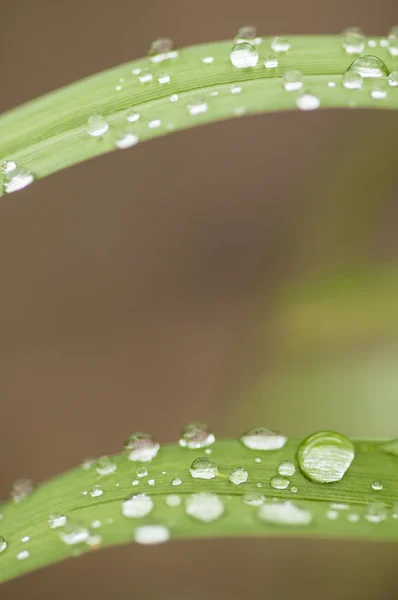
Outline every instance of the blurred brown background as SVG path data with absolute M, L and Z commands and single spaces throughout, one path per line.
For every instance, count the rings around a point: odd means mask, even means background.
M 119 451 L 126 435 L 137 429 L 153 433 L 161 442 L 176 440 L 181 427 L 195 418 L 210 423 L 218 436 L 234 436 L 256 423 L 276 427 L 294 437 L 327 426 L 358 436 L 396 436 L 398 382 L 396 366 L 398 280 L 395 276 L 397 199 L 396 150 L 397 115 L 380 112 L 321 111 L 314 114 L 289 113 L 245 118 L 179 133 L 86 163 L 41 181 L 18 194 L 2 199 L 0 207 L 0 400 L 1 404 L 0 467 L 0 496 L 7 497 L 13 479 L 27 475 L 39 481 L 79 463 L 83 457 Z M 398 18 L 395 0 L 337 0 L 327 3 L 316 0 L 278 3 L 201 0 L 78 2 L 16 0 L 1 7 L 0 34 L 0 112 L 82 77 L 145 54 L 151 40 L 168 35 L 180 46 L 232 37 L 239 26 L 253 23 L 261 34 L 336 33 L 351 25 L 361 26 L 367 34 L 384 35 Z M 136 597 L 176 599 L 295 598 L 398 598 L 398 580 L 391 545 L 288 540 L 177 542 L 150 549 L 134 546 L 108 550 L 55 566 L 2 586 L 1 599 L 14 600 L 28 597 L 67 599 Z

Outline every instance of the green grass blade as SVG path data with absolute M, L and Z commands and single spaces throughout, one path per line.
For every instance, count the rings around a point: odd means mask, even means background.
M 312 91 L 321 100 L 321 107 L 398 108 L 398 87 L 390 87 L 384 100 L 371 98 L 370 91 L 372 82 L 365 80 L 362 90 L 346 90 L 341 83 L 341 77 L 354 59 L 343 50 L 341 36 L 290 36 L 291 50 L 278 56 L 278 68 L 266 69 L 262 63 L 270 51 L 270 39 L 264 38 L 258 47 L 260 59 L 256 68 L 239 69 L 232 66 L 229 57 L 233 42 L 227 41 L 190 47 L 180 50 L 177 57 L 155 64 L 145 58 L 117 67 L 68 86 L 24 105 L 0 116 L 0 160 L 11 160 L 32 171 L 36 178 L 41 178 L 69 166 L 114 149 L 116 136 L 126 131 L 127 125 L 142 141 L 201 124 L 248 114 L 295 109 L 298 92 L 286 92 L 282 83 L 282 76 L 287 70 L 298 69 L 303 74 L 304 88 Z M 88 118 L 95 113 L 106 117 L 111 127 L 102 139 L 91 139 L 86 130 Z M 390 56 L 388 49 L 378 46 L 364 51 L 382 59 L 391 71 L 398 69 L 398 58 Z M 196 97 L 208 104 L 207 111 L 193 116 L 186 108 Z M 125 119 L 126 111 L 132 105 L 142 115 L 138 122 L 129 125 Z M 141 83 L 138 76 L 131 73 L 137 69 L 149 69 L 154 79 L 148 83 Z M 171 82 L 162 84 L 157 80 L 166 73 Z M 231 93 L 231 84 L 242 88 L 241 93 Z M 149 123 L 156 120 L 161 122 L 157 128 L 149 127 Z M 202 62 L 207 56 L 215 59 L 209 64 Z M 171 103 L 170 97 L 176 94 L 179 99 Z M 328 87 L 330 81 L 336 87 Z
M 299 442 L 290 439 L 282 449 L 273 451 L 254 451 L 247 448 L 238 440 L 224 440 L 213 443 L 211 456 L 219 468 L 218 476 L 210 480 L 193 479 L 188 471 L 193 459 L 204 454 L 203 450 L 191 450 L 175 445 L 163 446 L 154 460 L 147 464 L 148 476 L 140 478 L 138 485 L 133 486 L 131 481 L 136 479 L 136 468 L 142 463 L 133 463 L 123 454 L 115 457 L 117 468 L 114 473 L 106 476 L 98 475 L 94 466 L 87 470 L 79 467 L 42 484 L 25 499 L 18 503 L 10 502 L 1 508 L 0 533 L 9 545 L 0 555 L 0 582 L 91 549 L 85 542 L 75 546 L 65 544 L 60 537 L 62 529 L 50 529 L 48 522 L 50 515 L 60 514 L 87 527 L 93 535 L 100 535 L 102 540 L 95 540 L 95 546 L 102 547 L 132 542 L 135 527 L 145 524 L 162 524 L 168 528 L 172 539 L 214 537 L 249 536 L 309 536 L 398 541 L 398 519 L 394 519 L 393 504 L 398 501 L 398 458 L 386 451 L 385 442 L 357 441 L 355 459 L 342 480 L 332 484 L 314 484 L 303 476 L 297 466 L 296 455 Z M 258 518 L 258 507 L 246 505 L 242 498 L 248 491 L 265 495 L 268 503 L 274 500 L 289 500 L 312 513 L 313 519 L 311 525 L 295 526 L 268 524 Z M 221 517 L 210 523 L 199 522 L 185 513 L 185 501 L 189 495 L 201 491 L 215 493 L 224 501 L 225 511 Z M 142 518 L 134 519 L 122 516 L 121 502 L 133 494 L 144 492 L 151 496 L 154 502 L 153 512 Z M 276 473 L 278 465 L 285 459 L 296 464 L 296 473 L 290 477 L 291 485 L 299 488 L 295 494 L 287 490 L 274 490 L 269 482 Z M 365 517 L 371 502 L 382 502 L 386 509 L 385 519 L 380 522 L 371 522 Z M 239 466 L 245 468 L 249 474 L 248 482 L 235 486 L 228 479 L 231 470 Z M 182 500 L 181 506 L 170 508 L 164 501 L 169 494 L 178 494 Z M 98 497 L 83 493 L 98 483 L 104 493 Z M 383 489 L 375 492 L 371 486 L 374 480 L 382 481 Z M 17 554 L 26 549 L 31 555 L 23 560 L 17 560 Z M 182 481 L 181 485 L 172 487 L 171 480 L 178 476 Z M 98 528 L 92 528 L 93 521 L 101 521 Z M 20 539 L 29 535 L 30 541 L 23 543 Z M 156 480 L 154 485 L 147 484 L 150 479 Z M 351 520 L 353 515 L 359 516 L 357 521 Z M 344 505 L 335 508 L 330 503 Z M 254 461 L 261 456 L 261 462 Z

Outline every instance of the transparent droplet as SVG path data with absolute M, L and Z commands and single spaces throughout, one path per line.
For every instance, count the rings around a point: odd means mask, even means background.
M 141 466 L 137 468 L 136 473 L 138 478 L 146 477 L 148 474 L 148 472 L 145 466 Z
M 230 482 L 236 485 L 239 485 L 246 482 L 248 478 L 248 472 L 243 468 L 239 467 L 232 470 L 228 478 Z
M 132 122 L 130 123 L 137 122 L 140 118 L 140 113 L 136 111 L 137 110 L 133 107 L 132 107 L 130 108 L 129 108 L 126 114 L 126 117 L 127 121 Z
M 24 560 L 30 557 L 30 552 L 27 550 L 22 550 L 24 551 L 20 551 L 16 556 L 17 559 L 20 560 Z
M 97 137 L 102 136 L 108 131 L 109 127 L 108 122 L 105 117 L 98 115 L 94 115 L 89 117 L 87 124 L 87 131 L 90 136 Z
M 392 506 L 392 516 L 394 519 L 398 519 L 398 502 L 394 502 Z
M 328 82 L 328 87 L 330 88 L 334 88 L 336 87 L 336 83 L 332 81 Z
M 361 89 L 363 83 L 363 79 L 360 73 L 355 71 L 349 70 L 344 73 L 342 79 L 342 83 L 344 88 L 352 90 L 356 90 Z
M 384 80 L 382 81 L 377 81 L 373 83 L 372 88 L 370 92 L 370 94 L 373 99 L 380 100 L 387 98 L 388 94 L 388 83 Z
M 251 506 L 259 506 L 263 504 L 264 500 L 264 496 L 257 492 L 248 492 L 243 495 L 243 502 L 248 505 Z
M 139 480 L 133 480 L 132 483 L 133 486 L 135 486 L 139 485 L 140 481 L 139 483 Z
M 283 502 L 279 502 L 265 503 L 260 506 L 258 513 L 259 518 L 267 523 L 281 525 L 303 526 L 308 525 L 312 522 L 312 516 L 311 512 L 298 506 L 291 501 L 285 501 Z
M 277 56 L 273 55 L 268 55 L 264 62 L 264 66 L 268 69 L 278 68 L 278 60 Z
M 21 538 L 21 542 L 23 543 L 26 543 L 30 541 L 30 536 L 24 536 Z
M 0 553 L 4 552 L 5 551 L 7 547 L 7 543 L 4 537 L 0 536 Z
M 200 479 L 211 479 L 217 476 L 218 472 L 217 466 L 213 460 L 209 458 L 205 457 L 199 457 L 194 460 L 190 468 L 190 472 L 192 477 Z
M 76 545 L 87 541 L 89 537 L 89 530 L 81 524 L 71 522 L 67 522 L 64 529 L 60 532 L 60 536 L 63 542 L 68 545 Z
M 135 529 L 134 534 L 134 538 L 135 542 L 142 544 L 156 544 L 166 542 L 170 537 L 170 533 L 168 529 L 163 525 L 145 525 L 139 527 Z
M 242 87 L 241 86 L 233 85 L 230 89 L 231 94 L 237 94 L 241 93 L 242 89 Z
M 34 484 L 32 480 L 28 478 L 24 478 L 15 481 L 12 486 L 11 495 L 12 500 L 17 503 L 27 498 L 32 492 L 34 488 Z
M 340 503 L 331 503 L 330 506 L 331 509 L 336 510 L 349 510 L 350 506 L 348 504 Z
M 375 78 L 388 77 L 389 71 L 386 65 L 380 58 L 369 55 L 358 57 L 351 65 L 348 70 L 350 70 L 360 74 L 364 78 Z
M 202 58 L 202 62 L 205 64 L 212 64 L 214 61 L 214 57 L 210 56 L 209 56 Z
M 377 47 L 377 43 L 376 40 L 368 40 L 367 44 L 368 44 L 369 47 L 373 48 Z
M 143 493 L 144 494 L 140 494 L 134 495 L 130 498 L 122 502 L 122 513 L 125 517 L 132 518 L 140 518 L 145 516 L 149 514 L 152 510 L 154 505 L 153 501 L 151 497 Z
M 277 469 L 279 474 L 283 476 L 292 476 L 295 472 L 295 468 L 294 464 L 289 461 L 282 461 L 284 462 L 280 463 Z
M 286 489 L 290 486 L 290 481 L 285 477 L 279 476 L 275 476 L 270 480 L 270 484 L 273 489 L 282 490 Z
M 235 41 L 236 43 L 248 41 L 254 41 L 257 36 L 257 32 L 255 27 L 253 26 L 244 26 L 239 28 L 235 37 Z
M 172 483 L 171 481 L 172 486 L 178 486 L 182 484 L 182 480 L 178 477 L 174 477 L 176 478 L 173 478 Z
M 293 91 L 297 91 L 301 89 L 303 85 L 302 78 L 302 74 L 297 70 L 290 70 L 284 73 L 283 79 L 283 83 L 285 90 L 290 92 Z
M 321 103 L 319 98 L 314 94 L 308 91 L 303 93 L 297 98 L 296 102 L 296 106 L 301 110 L 306 111 L 315 110 L 319 108 Z
M 160 446 L 158 442 L 156 442 L 152 436 L 148 434 L 137 432 L 129 437 L 125 444 L 125 449 L 128 450 L 128 459 L 132 461 L 149 462 L 156 456 L 159 450 Z
M 388 50 L 391 56 L 393 57 L 397 57 L 398 55 L 398 36 L 394 36 L 390 35 L 389 37 L 388 44 Z
M 178 94 L 172 94 L 169 99 L 171 103 L 177 102 L 179 98 Z
M 220 518 L 224 511 L 224 505 L 219 496 L 213 493 L 209 493 L 201 492 L 203 493 L 194 494 L 188 497 L 186 500 L 185 506 L 186 514 L 196 519 L 206 523 L 214 521 Z
M 299 447 L 297 457 L 300 468 L 304 475 L 313 482 L 322 483 L 329 483 L 341 480 L 353 461 L 355 454 L 355 450 L 351 441 L 340 433 L 329 431 L 321 431 L 313 434 L 306 438 Z
M 89 547 L 93 548 L 97 548 L 101 545 L 102 539 L 103 538 L 99 535 L 90 535 L 86 542 Z
M 398 85 L 398 71 L 391 72 L 388 78 L 388 84 L 392 87 L 397 87 Z
M 287 443 L 287 437 L 281 435 L 279 432 L 265 428 L 261 427 L 247 431 L 240 439 L 247 448 L 254 450 L 276 450 L 281 448 Z
M 119 149 L 127 149 L 137 144 L 139 140 L 138 136 L 135 134 L 131 132 L 123 132 L 118 135 L 115 141 L 115 146 Z
M 208 109 L 208 105 L 203 99 L 197 98 L 193 98 L 188 102 L 187 107 L 189 113 L 194 116 L 197 115 L 205 113 Z
M 254 46 L 247 42 L 242 42 L 234 45 L 230 54 L 230 59 L 233 66 L 239 68 L 249 68 L 254 67 L 258 64 L 259 54 Z
M 148 83 L 153 81 L 153 74 L 148 70 L 150 69 L 144 68 L 146 69 L 142 69 L 138 77 L 138 78 L 141 83 Z
M 154 119 L 150 121 L 149 120 L 148 126 L 150 129 L 154 129 L 160 127 L 162 123 L 163 122 L 159 119 Z
M 261 482 L 257 482 L 256 485 L 259 489 L 260 488 L 262 487 L 262 483 Z
M 150 57 L 150 60 L 154 63 L 158 63 L 168 59 L 174 58 L 178 56 L 178 52 L 174 48 L 174 44 L 172 40 L 168 38 L 163 38 L 156 40 L 152 43 L 148 53 Z
M 148 481 L 148 485 L 153 486 L 154 486 L 156 482 L 155 479 L 149 479 Z
M 98 485 L 93 485 L 90 489 L 90 495 L 93 497 L 98 497 L 102 495 L 103 493 L 103 492 L 102 488 Z
M 85 459 L 81 464 L 81 468 L 85 470 L 89 470 L 92 466 L 94 462 L 92 459 Z
M 158 83 L 162 85 L 165 84 L 170 83 L 171 79 L 169 74 L 165 73 L 158 75 Z
M 386 519 L 387 513 L 386 509 L 384 504 L 379 502 L 369 503 L 364 516 L 367 521 L 373 523 L 379 523 Z
M 196 423 L 194 423 L 187 426 L 181 433 L 179 442 L 180 446 L 187 447 L 191 449 L 196 449 L 206 447 L 214 443 L 215 439 L 215 436 L 207 425 Z
M 49 518 L 48 522 L 51 529 L 55 529 L 60 527 L 64 527 L 66 523 L 66 517 L 63 515 L 51 515 Z
M 298 491 L 298 487 L 296 486 L 290 486 L 290 492 L 293 493 L 297 493 Z
M 291 45 L 288 39 L 283 37 L 274 37 L 272 41 L 271 46 L 272 50 L 273 50 L 278 53 L 287 52 L 291 47 Z
M 371 487 L 374 491 L 381 491 L 383 489 L 383 485 L 382 482 L 376 480 L 372 482 Z
M 101 521 L 97 520 L 94 520 L 91 524 L 92 528 L 100 528 L 101 526 Z
M 343 46 L 347 54 L 361 54 L 365 47 L 365 36 L 359 28 L 354 27 L 346 29 L 343 33 Z
M 1 166 L 1 170 L 3 174 L 3 187 L 4 193 L 12 193 L 20 190 L 31 184 L 34 180 L 34 176 L 32 172 L 24 168 L 19 166 L 13 161 L 4 161 Z
M 172 507 L 176 507 L 180 506 L 182 501 L 180 496 L 173 494 L 169 495 L 168 495 L 165 500 L 167 506 Z
M 116 468 L 117 468 L 116 464 L 114 460 L 107 456 L 101 456 L 96 462 L 96 472 L 101 475 L 109 475 L 115 472 Z

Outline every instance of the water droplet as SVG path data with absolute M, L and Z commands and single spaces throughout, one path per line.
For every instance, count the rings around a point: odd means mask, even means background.
M 93 497 L 97 497 L 102 495 L 103 493 L 103 491 L 99 485 L 93 485 L 90 489 L 90 495 Z
M 361 89 L 363 83 L 363 79 L 360 73 L 355 71 L 349 70 L 344 73 L 342 79 L 342 83 L 344 88 L 352 90 L 356 90 Z
M 259 508 L 258 515 L 260 519 L 268 523 L 282 525 L 302 526 L 310 524 L 312 520 L 312 516 L 311 512 L 298 506 L 291 501 L 285 501 L 283 502 L 279 502 L 265 503 Z
M 171 79 L 169 74 L 165 73 L 158 75 L 158 83 L 162 85 L 165 84 L 170 83 Z
M 256 457 L 254 460 L 255 463 L 261 463 L 262 461 L 263 460 L 259 457 Z
M 224 505 L 221 499 L 216 494 L 201 492 L 203 493 L 193 494 L 187 498 L 185 506 L 186 514 L 196 519 L 206 523 L 214 521 L 221 517 L 224 511 Z
M 205 454 L 209 455 L 212 454 L 212 449 L 210 448 L 206 448 L 205 450 Z
M 210 64 L 214 62 L 214 57 L 210 56 L 206 57 L 205 56 L 202 60 L 203 63 L 206 64 Z
M 27 478 L 23 478 L 18 480 L 13 483 L 11 492 L 11 496 L 14 502 L 18 503 L 23 500 L 27 498 L 32 492 L 34 488 L 34 484 L 32 480 Z
M 7 547 L 7 543 L 4 537 L 0 536 L 0 553 L 4 552 L 5 551 Z
M 248 448 L 255 450 L 276 450 L 282 448 L 285 444 L 287 440 L 287 437 L 281 435 L 279 432 L 260 427 L 248 431 L 240 438 L 243 444 Z
M 129 437 L 125 444 L 125 449 L 129 451 L 128 459 L 132 461 L 149 462 L 156 456 L 159 450 L 160 446 L 158 442 L 156 442 L 152 436 L 148 434 L 137 432 Z
M 86 459 L 82 462 L 81 467 L 81 468 L 85 470 L 89 470 L 92 466 L 94 462 L 92 459 Z
M 97 528 L 101 527 L 101 521 L 97 520 L 93 521 L 91 525 L 93 528 Z
M 297 70 L 290 70 L 286 71 L 283 77 L 283 83 L 285 90 L 289 92 L 293 91 L 297 91 L 301 89 L 303 84 L 302 79 L 302 74 Z
M 139 484 L 139 480 L 133 480 L 132 483 L 133 486 L 137 486 Z
M 377 81 L 373 83 L 372 88 L 370 92 L 370 94 L 373 99 L 380 100 L 387 98 L 388 94 L 388 84 L 387 82 L 383 80 L 384 81 Z
M 30 554 L 28 550 L 22 550 L 24 551 L 20 551 L 16 556 L 17 559 L 20 560 L 24 560 L 30 557 Z
M 124 132 L 120 134 L 116 138 L 115 142 L 115 146 L 119 149 L 127 149 L 137 144 L 139 140 L 138 136 L 135 134 L 131 132 Z
M 340 503 L 331 503 L 330 506 L 331 509 L 336 510 L 349 510 L 350 506 L 348 504 Z
M 87 545 L 92 548 L 97 548 L 101 545 L 102 539 L 103 538 L 99 535 L 91 535 L 87 540 Z
M 339 515 L 338 511 L 334 510 L 328 510 L 326 514 L 327 518 L 330 520 L 335 520 L 337 519 Z
M 150 70 L 146 68 L 142 70 L 139 75 L 138 78 L 141 83 L 148 83 L 152 81 L 153 81 L 153 74 L 149 71 Z
M 87 541 L 89 537 L 89 532 L 87 528 L 80 524 L 71 522 L 67 522 L 64 530 L 59 534 L 63 542 L 68 545 L 76 545 Z
M 371 488 L 375 491 L 381 491 L 383 488 L 383 484 L 379 481 L 373 481 L 371 485 Z
M 373 523 L 379 523 L 386 519 L 387 514 L 386 509 L 384 504 L 379 502 L 369 503 L 364 516 L 367 521 Z
M 169 99 L 171 103 L 172 102 L 177 102 L 179 98 L 178 94 L 172 94 Z
M 162 123 L 163 122 L 159 119 L 154 119 L 150 121 L 149 120 L 148 126 L 150 129 L 154 129 L 160 127 Z
M 1 170 L 3 174 L 3 187 L 4 193 L 10 193 L 18 191 L 30 185 L 34 180 L 34 176 L 32 172 L 22 167 L 20 167 L 13 161 L 4 161 L 1 166 Z
M 262 487 L 262 483 L 261 482 L 257 482 L 256 485 L 256 487 L 261 488 Z
M 129 108 L 126 114 L 126 120 L 132 123 L 135 122 L 137 122 L 140 118 L 140 113 L 136 111 L 134 107 L 130 107 L 132 108 Z
M 244 26 L 239 28 L 235 37 L 235 41 L 236 43 L 243 42 L 250 40 L 254 40 L 257 36 L 257 32 L 255 27 L 253 26 Z
M 290 488 L 290 492 L 293 493 L 297 493 L 298 491 L 298 487 L 296 486 L 291 486 Z
M 264 62 L 264 66 L 268 69 L 272 69 L 278 67 L 278 58 L 274 55 L 268 55 Z
M 167 506 L 172 507 L 176 507 L 180 506 L 181 502 L 181 500 L 180 496 L 173 494 L 169 495 L 168 495 L 165 500 Z
M 388 46 L 388 40 L 384 38 L 379 41 L 379 46 L 383 48 L 389 47 Z
M 391 55 L 391 56 L 395 57 L 398 56 L 398 26 L 395 26 L 391 28 L 388 38 L 388 49 Z
M 272 50 L 279 53 L 286 52 L 291 48 L 291 45 L 288 39 L 281 37 L 274 37 L 272 41 L 271 46 Z
M 365 44 L 365 36 L 359 28 L 353 27 L 346 29 L 343 33 L 343 46 L 347 54 L 360 54 L 364 50 Z
M 376 40 L 368 40 L 367 44 L 368 44 L 369 47 L 373 48 L 377 47 L 377 43 Z
M 152 510 L 154 505 L 153 501 L 151 497 L 143 493 L 144 494 L 140 494 L 134 495 L 130 498 L 122 502 L 122 514 L 127 517 L 132 518 L 140 518 L 145 516 L 149 514 Z
M 217 476 L 218 472 L 217 466 L 213 460 L 209 458 L 205 457 L 199 457 L 194 460 L 190 468 L 190 472 L 192 477 L 202 479 L 211 479 Z
M 230 54 L 230 59 L 233 66 L 237 68 L 249 68 L 254 67 L 258 64 L 259 55 L 258 51 L 250 43 L 246 42 L 242 42 L 234 45 L 232 50 Z
M 182 480 L 178 477 L 174 477 L 176 478 L 173 478 L 172 483 L 171 481 L 172 486 L 178 486 L 182 484 Z
M 347 515 L 347 520 L 351 522 L 357 522 L 359 519 L 359 515 L 355 513 L 351 513 Z
M 391 72 L 388 78 L 388 84 L 392 87 L 397 87 L 398 85 L 398 71 Z
M 380 58 L 369 55 L 358 57 L 353 63 L 352 63 L 348 70 L 350 70 L 360 74 L 364 78 L 375 78 L 388 77 L 389 71 L 386 65 Z
M 155 479 L 149 479 L 148 481 L 148 485 L 153 486 L 154 486 L 156 482 L 155 483 Z
M 109 475 L 115 472 L 116 468 L 117 468 L 116 464 L 113 459 L 112 459 L 107 456 L 101 456 L 96 462 L 96 472 L 101 475 Z
M 299 447 L 297 456 L 299 465 L 304 475 L 313 482 L 324 483 L 328 483 L 340 481 L 350 466 L 355 455 L 355 450 L 353 445 L 349 439 L 339 433 L 331 431 L 321 431 L 313 434 L 306 438 Z
M 138 478 L 146 477 L 148 474 L 148 472 L 145 466 L 141 466 L 137 468 L 136 473 Z
M 179 444 L 183 447 L 187 447 L 191 449 L 196 449 L 206 447 L 214 443 L 215 439 L 215 436 L 207 425 L 196 423 L 194 423 L 187 426 L 181 433 Z
M 231 94 L 237 94 L 241 93 L 242 89 L 242 87 L 240 86 L 232 85 L 230 89 Z
M 192 98 L 188 103 L 187 108 L 190 114 L 194 116 L 197 115 L 207 112 L 208 106 L 208 104 L 203 100 L 199 98 Z
M 98 115 L 94 115 L 89 117 L 87 124 L 87 131 L 90 136 L 97 137 L 102 136 L 109 130 L 109 125 L 105 117 Z
M 296 101 L 296 105 L 299 109 L 304 111 L 315 110 L 320 107 L 320 100 L 317 96 L 310 92 L 306 91 L 299 96 Z
M 166 542 L 170 537 L 170 533 L 168 529 L 163 525 L 144 525 L 146 526 L 141 526 L 135 529 L 134 534 L 134 539 L 137 543 L 144 544 L 156 544 Z
M 283 476 L 292 476 L 295 472 L 295 468 L 294 464 L 289 461 L 282 461 L 284 462 L 280 463 L 277 469 L 279 474 Z
M 30 541 L 30 536 L 24 536 L 21 538 L 21 542 L 23 543 L 26 543 Z
M 287 478 L 283 477 L 275 476 L 270 480 L 270 484 L 273 489 L 282 490 L 287 489 L 289 486 L 290 482 Z
M 240 467 L 241 468 L 236 468 L 232 470 L 228 478 L 230 482 L 236 485 L 239 485 L 246 482 L 248 478 L 248 472 L 244 469 Z
M 174 58 L 178 56 L 178 52 L 174 48 L 174 44 L 172 40 L 167 38 L 163 38 L 157 40 L 152 43 L 148 53 L 150 57 L 150 60 L 154 63 L 158 63 L 168 59 Z
M 398 502 L 394 502 L 392 506 L 392 516 L 394 519 L 398 519 Z
M 263 504 L 264 500 L 264 496 L 257 492 L 248 492 L 243 495 L 243 502 L 248 505 L 251 506 L 259 506 Z

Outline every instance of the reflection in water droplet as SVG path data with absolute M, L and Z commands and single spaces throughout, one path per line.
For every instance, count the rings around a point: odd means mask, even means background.
M 172 483 L 171 481 L 172 486 L 178 486 L 182 484 L 182 480 L 178 477 L 174 477 L 176 478 L 173 478 Z
M 90 136 L 94 137 L 98 137 L 103 135 L 109 130 L 109 125 L 107 121 L 103 116 L 98 115 L 94 115 L 89 117 L 87 124 L 87 131 Z
M 274 51 L 279 53 L 286 52 L 291 48 L 291 45 L 288 39 L 281 37 L 276 37 L 272 39 L 271 47 Z
M 386 519 L 387 513 L 386 509 L 384 504 L 380 502 L 375 502 L 369 504 L 366 509 L 365 515 L 365 519 L 369 522 L 374 523 L 379 523 Z
M 95 485 L 90 488 L 90 495 L 93 497 L 98 497 L 102 495 L 103 493 L 103 491 L 99 485 Z
M 278 67 L 278 58 L 274 55 L 268 55 L 264 62 L 264 66 L 268 69 L 272 69 Z
M 165 73 L 164 74 L 160 74 L 158 77 L 158 83 L 162 85 L 165 84 L 170 83 L 171 79 L 169 74 Z
M 228 479 L 232 483 L 236 485 L 239 485 L 246 482 L 248 478 L 248 473 L 245 469 L 241 468 L 236 468 L 231 471 L 231 472 Z
M 306 111 L 315 110 L 320 107 L 320 102 L 319 97 L 308 91 L 303 93 L 297 98 L 296 102 L 296 106 L 301 110 Z
M 173 41 L 167 38 L 162 38 L 157 40 L 152 43 L 148 53 L 150 57 L 150 60 L 154 63 L 158 63 L 168 59 L 175 58 L 178 56 L 178 52 L 174 49 L 174 45 Z
M 159 443 L 155 441 L 153 437 L 149 434 L 138 432 L 131 435 L 126 442 L 124 447 L 128 452 L 128 459 L 132 461 L 145 462 L 150 462 L 157 454 L 160 447 Z
M 373 83 L 372 88 L 370 94 L 373 99 L 380 100 L 387 98 L 388 94 L 388 83 L 383 80 L 384 81 L 377 81 Z
M 298 506 L 291 501 L 266 503 L 259 507 L 258 515 L 260 519 L 268 523 L 280 525 L 304 526 L 310 524 L 312 520 L 312 516 L 311 512 Z
M 290 482 L 287 478 L 278 476 L 275 476 L 270 480 L 270 484 L 273 489 L 282 490 L 287 489 L 289 486 Z
M 355 71 L 347 70 L 343 76 L 342 81 L 343 86 L 347 89 L 353 90 L 357 90 L 361 88 L 363 83 L 363 79 L 360 73 Z
M 98 474 L 103 475 L 109 475 L 116 471 L 117 466 L 113 459 L 112 459 L 107 456 L 101 456 L 96 462 L 96 470 Z
M 197 423 L 193 423 L 184 428 L 180 435 L 179 444 L 183 447 L 187 447 L 191 449 L 196 449 L 208 446 L 214 443 L 215 439 L 214 435 L 208 426 L 203 424 Z
M 199 98 L 192 98 L 188 103 L 187 108 L 189 113 L 193 116 L 205 113 L 208 109 L 208 104 L 203 100 Z
M 137 110 L 133 107 L 132 107 L 130 108 L 129 108 L 126 114 L 126 117 L 127 121 L 132 122 L 130 123 L 137 122 L 140 118 L 140 113 L 136 111 Z
M 371 485 L 371 488 L 375 491 L 381 491 L 383 488 L 383 484 L 379 481 L 373 481 Z
M 277 469 L 279 474 L 283 476 L 292 476 L 295 472 L 295 468 L 294 464 L 289 461 L 282 461 L 284 462 L 280 463 Z
M 193 494 L 187 498 L 185 506 L 186 514 L 200 521 L 208 523 L 216 520 L 221 517 L 224 511 L 224 505 L 221 499 L 215 494 L 201 492 L 203 493 Z
M 7 547 L 7 543 L 4 537 L 0 536 L 0 553 L 4 552 L 5 551 Z
M 213 460 L 209 458 L 205 457 L 200 457 L 194 460 L 190 468 L 190 472 L 192 477 L 202 479 L 211 479 L 217 476 L 218 472 L 217 466 Z
M 181 502 L 181 497 L 177 495 L 173 494 L 169 495 L 168 495 L 165 500 L 167 506 L 172 507 L 176 507 L 180 506 Z
M 351 65 L 348 70 L 354 71 L 359 74 L 364 78 L 375 78 L 388 77 L 389 71 L 386 65 L 380 58 L 369 55 L 358 57 Z
M 259 54 L 257 50 L 250 43 L 246 42 L 242 42 L 234 45 L 232 50 L 230 54 L 230 59 L 233 66 L 237 68 L 251 68 L 256 66 L 259 58 Z
M 135 134 L 131 132 L 125 132 L 118 135 L 115 141 L 115 146 L 119 149 L 127 149 L 137 144 L 139 140 L 138 136 Z
M 152 511 L 154 504 L 152 498 L 144 494 L 137 494 L 126 500 L 122 502 L 122 513 L 125 517 L 132 518 L 139 518 L 143 517 L 147 515 Z
M 340 481 L 350 466 L 355 455 L 355 450 L 353 444 L 346 437 L 339 433 L 330 431 L 321 431 L 313 434 L 306 438 L 301 444 L 298 450 L 297 457 L 300 468 L 305 476 L 312 481 L 319 483 L 328 483 Z
M 243 498 L 243 502 L 248 505 L 251 506 L 260 506 L 264 501 L 264 496 L 257 492 L 248 492 L 244 494 Z
M 4 193 L 12 193 L 20 190 L 31 184 L 34 180 L 34 176 L 32 172 L 24 168 L 19 166 L 13 161 L 4 161 L 1 166 L 1 170 L 3 174 L 3 187 Z
M 29 558 L 30 554 L 29 551 L 25 550 L 21 551 L 16 555 L 16 557 L 18 560 L 23 560 Z
M 170 537 L 170 533 L 168 529 L 163 525 L 145 525 L 139 527 L 135 529 L 134 534 L 134 538 L 135 542 L 142 544 L 156 544 L 166 542 Z
M 34 484 L 32 480 L 28 478 L 24 478 L 15 481 L 12 486 L 11 497 L 15 503 L 18 503 L 25 499 L 29 497 L 32 492 L 34 488 Z
M 285 90 L 289 92 L 293 91 L 297 91 L 301 89 L 303 84 L 302 80 L 302 76 L 299 70 L 290 70 L 286 71 L 283 77 L 283 82 Z
M 281 435 L 279 432 L 261 427 L 250 430 L 239 438 L 246 447 L 255 450 L 276 450 L 282 448 L 286 443 L 287 437 Z
M 343 33 L 343 46 L 347 54 L 361 54 L 365 46 L 365 36 L 359 28 L 354 27 L 346 29 Z

